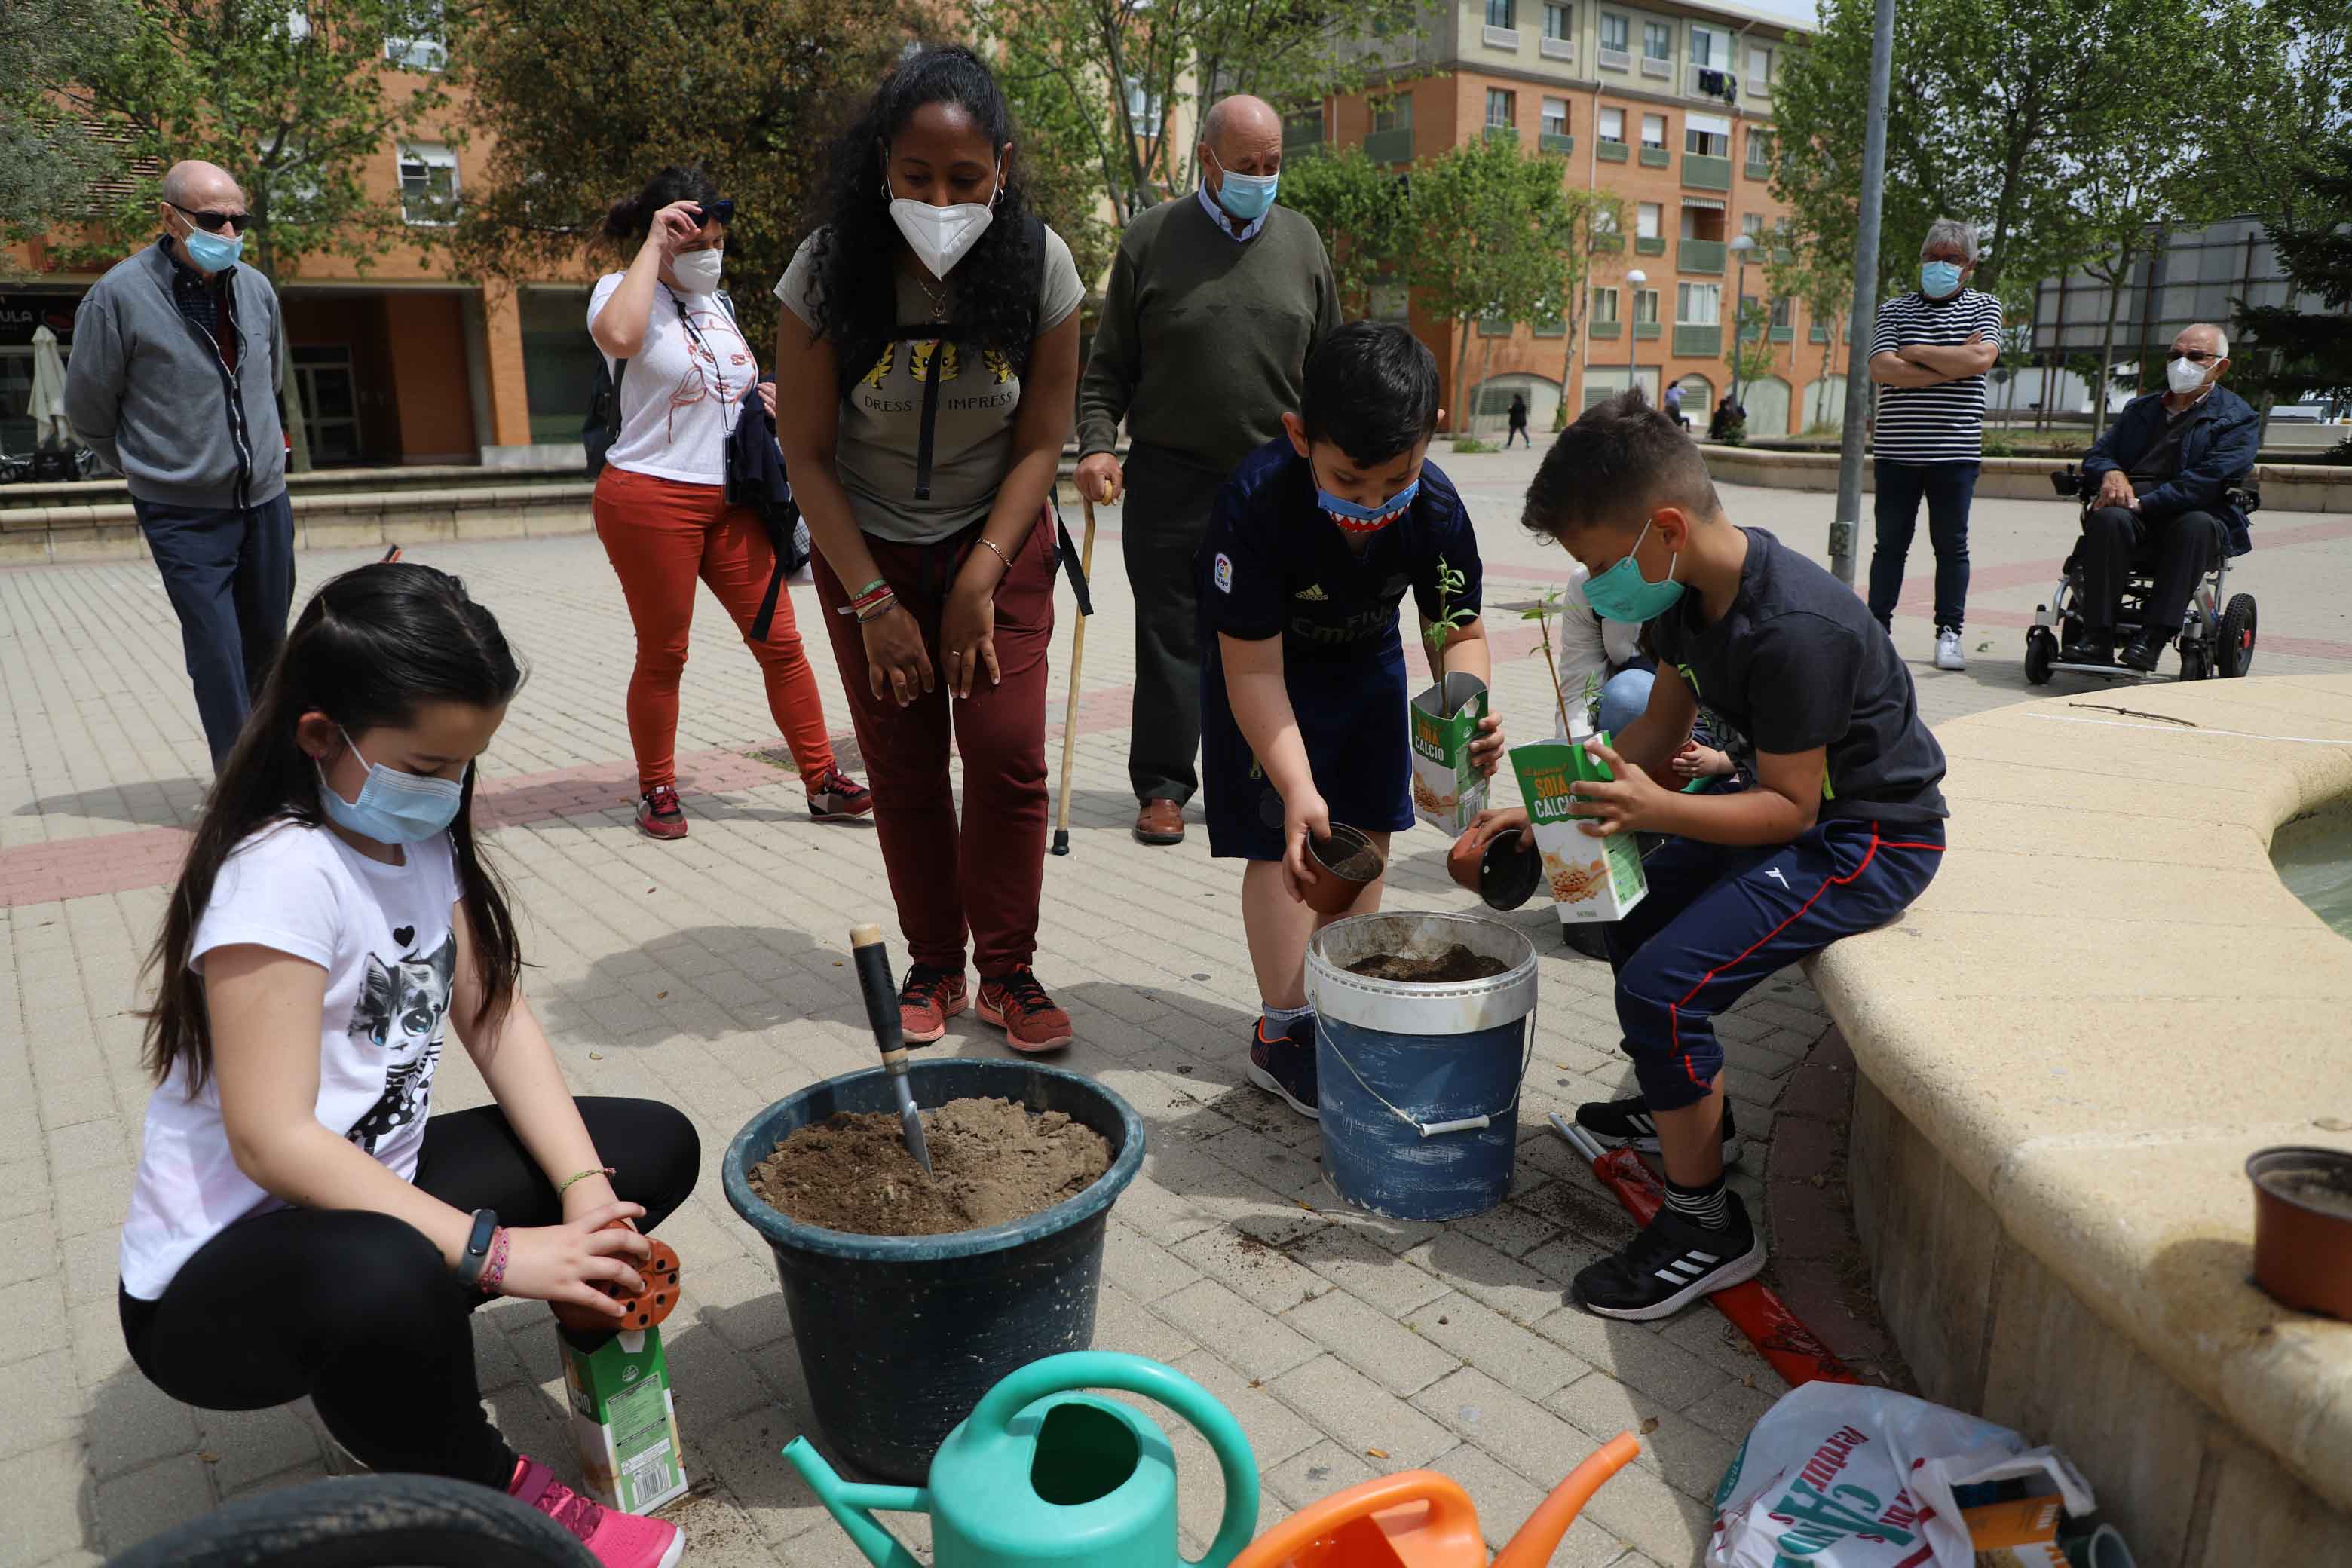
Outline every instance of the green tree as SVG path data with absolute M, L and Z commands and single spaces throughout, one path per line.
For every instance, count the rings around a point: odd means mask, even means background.
M 1831 256 L 1818 244 L 1804 242 L 1790 232 L 1775 234 L 1775 246 L 1766 264 L 1767 283 L 1774 296 L 1792 298 L 1801 303 L 1809 321 L 1824 333 L 1820 369 L 1814 383 L 1814 403 L 1805 422 L 1808 429 L 1843 420 L 1843 406 L 1829 407 L 1830 378 L 1840 372 L 1840 335 L 1853 301 L 1851 249 L 1841 258 Z
M 10 121 L 58 146 L 107 148 L 127 177 L 61 211 L 53 188 L 45 211 L 14 223 L 14 233 L 47 228 L 51 218 L 84 226 L 76 243 L 52 246 L 69 263 L 96 266 L 154 233 L 161 173 L 185 157 L 209 161 L 229 171 L 244 189 L 255 222 L 247 258 L 267 275 L 290 268 L 306 255 L 340 252 L 364 267 L 403 226 L 398 202 L 371 195 L 364 176 L 384 160 L 389 146 L 443 102 L 440 83 L 429 76 L 414 90 L 383 72 L 388 45 L 434 37 L 440 26 L 436 0 L 317 0 L 306 8 L 223 0 L 127 0 L 120 10 L 83 0 L 8 0 L 9 28 L 27 10 L 86 17 L 97 27 L 123 27 L 103 47 L 33 50 L 26 72 L 12 73 Z
M 2261 345 L 2256 374 L 2247 379 L 2266 398 L 2352 397 L 2352 132 L 2341 132 L 2310 159 L 2305 172 L 2305 194 L 2291 221 L 2271 230 L 2282 268 L 2305 300 L 2290 304 L 2242 310 L 2238 328 Z
M 971 31 L 998 48 L 1001 69 L 1034 113 L 1048 97 L 1060 100 L 1052 119 L 1068 131 L 1055 145 L 1074 169 L 1083 160 L 1118 225 L 1197 180 L 1195 141 L 1177 134 L 1176 107 L 1188 92 L 1195 99 L 1194 125 L 1215 96 L 1249 92 L 1285 107 L 1318 103 L 1331 93 L 1352 90 L 1397 54 L 1409 62 L 1413 28 L 1391 0 L 1333 0 L 1313 6 L 1255 0 L 1025 0 L 1020 5 L 969 0 Z
M 1772 373 L 1775 353 L 1769 335 L 1771 310 L 1769 300 L 1749 297 L 1739 305 L 1737 330 L 1728 336 L 1723 357 L 1735 386 L 1741 387 Z
M 772 290 L 804 233 L 827 137 L 882 73 L 906 37 L 888 16 L 850 0 L 571 0 L 554 8 L 535 0 L 478 0 L 453 43 L 451 75 L 473 96 L 472 127 L 492 140 L 486 174 L 468 193 L 449 240 L 460 266 L 487 278 L 537 277 L 575 262 L 613 202 L 633 192 L 663 164 L 700 165 L 738 204 L 727 243 L 731 297 L 749 340 L 772 342 L 778 306 Z
M 1564 429 L 1571 416 L 1566 394 L 1590 316 L 1591 286 L 1604 256 L 1621 273 L 1626 266 L 1623 229 L 1625 205 L 1622 198 L 1603 191 L 1570 186 L 1564 190 L 1566 242 L 1565 310 L 1561 319 L 1566 330 L 1560 379 L 1561 396 L 1555 414 L 1555 429 Z M 1637 332 L 1634 301 L 1628 299 L 1623 315 L 1627 333 Z
M 130 46 L 138 18 L 127 0 L 10 0 L 0 11 L 0 57 L 12 66 L 0 88 L 0 230 L 19 235 L 45 230 L 68 216 L 79 216 L 89 205 L 91 184 L 122 175 L 119 150 L 48 94 L 40 84 L 78 80 Z
M 1454 431 L 1466 432 L 1471 410 L 1465 375 L 1474 324 L 1481 319 L 1499 318 L 1515 322 L 1563 318 L 1574 277 L 1570 250 L 1574 211 L 1564 185 L 1565 160 L 1548 154 L 1527 155 L 1510 140 L 1480 138 L 1420 164 L 1412 178 L 1413 245 L 1404 272 L 1424 310 L 1456 325 L 1457 343 L 1452 395 Z
M 1360 148 L 1351 147 L 1287 162 L 1282 175 L 1281 200 L 1314 222 L 1331 258 L 1342 314 L 1352 319 L 1369 316 L 1372 289 L 1397 273 L 1412 247 L 1412 212 L 1406 181 L 1365 156 Z

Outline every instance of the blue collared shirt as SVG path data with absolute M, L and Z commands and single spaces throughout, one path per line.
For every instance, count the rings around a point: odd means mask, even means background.
M 1215 222 L 1220 231 L 1226 234 L 1237 242 L 1244 242 L 1255 237 L 1263 228 L 1273 208 L 1269 206 L 1267 212 L 1237 231 L 1231 226 L 1234 220 L 1217 203 L 1204 183 L 1198 189 L 1198 195 L 1201 205 Z

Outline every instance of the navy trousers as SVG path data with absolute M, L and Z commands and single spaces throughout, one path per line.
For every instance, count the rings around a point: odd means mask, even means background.
M 282 491 L 277 498 L 249 508 L 206 511 L 133 500 L 141 525 L 182 629 L 186 667 L 215 770 L 225 762 L 284 641 L 293 591 L 293 531 L 289 498 Z
M 1945 841 L 1944 823 L 1885 823 L 1839 818 L 1819 823 L 1793 842 L 1779 846 L 1732 847 L 1671 838 L 1645 858 L 1649 894 L 1626 918 L 1606 928 L 1624 1051 L 1633 1058 L 1644 1101 L 1651 1111 L 1679 1110 L 1704 1098 L 1725 1059 L 1711 1020 L 1765 978 L 1846 936 L 1884 925 L 1916 899 L 1936 874 Z
M 1874 460 L 1875 542 L 1869 570 L 1868 607 L 1888 629 L 1898 602 L 1909 548 L 1915 536 L 1918 510 L 1925 500 L 1936 563 L 1934 612 L 1937 629 L 1961 630 L 1970 572 L 1968 539 L 1969 516 L 1981 466 L 1977 461 L 1914 463 L 1882 458 Z

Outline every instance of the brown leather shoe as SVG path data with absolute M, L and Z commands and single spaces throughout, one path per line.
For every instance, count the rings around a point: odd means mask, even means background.
M 1181 807 L 1177 801 L 1155 797 L 1142 803 L 1133 829 L 1135 837 L 1145 845 L 1170 846 L 1179 844 L 1183 840 L 1185 829 Z

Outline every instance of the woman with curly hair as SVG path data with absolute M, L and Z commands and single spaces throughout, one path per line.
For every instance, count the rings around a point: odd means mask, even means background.
M 1074 414 L 1081 284 L 1066 242 L 1033 216 L 1024 199 L 1009 111 L 992 74 L 969 48 L 933 46 L 902 58 L 835 147 L 820 223 L 779 283 L 778 426 L 793 483 L 816 546 L 815 578 L 875 796 L 881 848 L 911 960 L 899 1001 L 908 1040 L 936 1041 L 966 1003 L 966 936 L 981 978 L 977 1011 L 1023 1051 L 1050 1050 L 1070 1041 L 1071 1023 L 1033 974 L 1048 809 L 1044 727 L 1056 551 L 1046 502 Z M 960 824 L 948 765 L 950 733 L 963 762 L 967 824 Z

